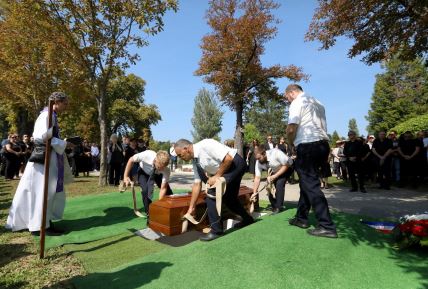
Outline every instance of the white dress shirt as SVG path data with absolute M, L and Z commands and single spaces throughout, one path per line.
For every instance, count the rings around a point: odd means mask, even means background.
M 147 150 L 140 153 L 136 154 L 132 156 L 133 160 L 133 162 L 139 162 L 139 165 L 146 174 L 150 175 L 152 174 L 154 169 L 155 169 L 154 162 L 154 161 L 156 157 L 156 152 L 151 150 Z M 166 167 L 161 171 L 156 170 L 154 174 L 162 174 L 162 183 L 166 183 L 169 181 L 170 173 L 170 168 Z
M 281 168 L 283 165 L 291 166 L 293 162 L 294 161 L 283 152 L 277 148 L 273 148 L 275 149 L 268 150 L 266 151 L 267 161 L 268 163 L 261 164 L 258 160 L 256 161 L 255 170 L 255 176 L 260 177 L 263 170 L 268 170 L 268 168 L 271 168 L 273 172 L 274 173 L 278 172 Z
M 197 159 L 200 165 L 205 172 L 212 176 L 216 174 L 220 166 L 227 154 L 234 158 L 237 152 L 237 150 L 229 147 L 213 139 L 205 139 L 197 143 L 193 144 L 193 148 L 194 158 Z M 195 159 L 193 162 L 193 167 L 195 182 L 201 182 L 201 179 L 197 170 Z
M 297 124 L 297 128 L 296 137 L 293 144 L 297 147 L 300 143 L 308 143 L 323 140 L 328 140 L 325 110 L 323 105 L 316 99 L 304 93 L 301 93 L 290 103 L 288 123 L 291 124 Z

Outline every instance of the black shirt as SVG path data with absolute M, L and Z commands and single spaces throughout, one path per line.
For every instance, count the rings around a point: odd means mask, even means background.
M 410 139 L 406 140 L 403 138 L 402 137 L 399 141 L 399 147 L 404 155 L 408 155 L 408 156 L 412 155 L 415 151 L 416 147 L 416 142 L 414 139 Z
M 389 139 L 385 139 L 382 141 L 379 139 L 375 139 L 373 143 L 372 149 L 375 149 L 378 154 L 382 156 L 386 155 L 385 154 L 388 150 L 393 148 L 393 144 L 391 140 Z
M 344 150 L 344 155 L 349 158 L 350 157 L 357 157 L 359 160 L 363 155 L 364 157 L 364 149 L 363 142 L 359 141 L 360 140 L 356 140 L 354 141 L 348 141 L 345 143 Z

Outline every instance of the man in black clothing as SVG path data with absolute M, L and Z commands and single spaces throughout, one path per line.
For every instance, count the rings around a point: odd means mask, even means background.
M 350 191 L 354 192 L 358 191 L 358 187 L 356 177 L 358 177 L 359 186 L 362 193 L 366 193 L 366 190 L 364 186 L 364 177 L 362 173 L 361 160 L 363 153 L 363 143 L 357 139 L 356 134 L 353 130 L 348 132 L 349 141 L 346 142 L 344 148 L 344 154 L 347 158 L 347 165 L 349 177 L 351 181 L 351 185 L 352 187 Z
M 276 145 L 272 140 L 272 135 L 268 135 L 266 144 L 264 146 L 266 151 L 272 149 L 276 147 Z
M 372 148 L 373 155 L 376 157 L 378 164 L 378 180 L 380 183 L 380 189 L 384 189 L 389 190 L 390 188 L 391 160 L 391 156 L 390 156 L 393 151 L 393 145 L 391 140 L 386 138 L 386 134 L 385 131 L 379 131 L 378 138 L 374 140 Z

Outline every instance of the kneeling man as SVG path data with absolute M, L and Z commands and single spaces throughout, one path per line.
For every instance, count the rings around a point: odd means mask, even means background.
M 270 168 L 273 172 L 267 178 L 267 182 L 274 184 L 276 192 L 274 197 L 270 192 L 268 195 L 272 208 L 272 214 L 276 214 L 282 211 L 283 209 L 285 190 L 285 186 L 287 178 L 287 173 L 293 162 L 287 155 L 277 148 L 271 149 L 267 151 L 264 146 L 258 146 L 255 150 L 255 156 L 256 160 L 254 185 L 252 198 L 255 198 L 260 184 L 261 174 L 262 170 L 269 171 Z
M 205 139 L 193 145 L 189 140 L 181 139 L 175 143 L 175 149 L 177 156 L 186 161 L 193 160 L 193 166 L 195 181 L 192 190 L 192 195 L 188 212 L 189 214 L 193 214 L 195 207 L 195 203 L 201 190 L 201 181 L 207 183 L 211 186 L 215 184 L 218 179 L 222 177 L 226 180 L 226 189 L 222 198 L 226 206 L 233 212 L 242 217 L 242 221 L 234 226 L 238 228 L 241 228 L 254 222 L 253 218 L 250 216 L 238 200 L 238 196 L 241 180 L 246 170 L 246 164 L 243 158 L 239 155 L 235 149 L 226 146 L 213 139 Z M 207 206 L 208 214 L 211 230 L 212 231 L 199 239 L 202 241 L 210 241 L 217 238 L 223 234 L 223 227 L 221 218 L 216 207 L 216 199 L 208 197 L 205 199 Z M 211 189 L 206 193 L 215 196 L 215 190 Z
M 160 188 L 159 199 L 161 199 L 166 195 L 172 195 L 172 191 L 168 183 L 170 175 L 170 170 L 168 167 L 170 159 L 169 154 L 165 151 L 156 152 L 151 150 L 147 150 L 130 157 L 127 163 L 124 174 L 124 185 L 127 186 L 131 183 L 130 174 L 132 169 L 133 163 L 139 163 L 138 177 L 138 181 L 141 188 L 144 207 L 147 218 L 149 218 L 149 206 L 152 201 L 154 188 L 154 182 Z

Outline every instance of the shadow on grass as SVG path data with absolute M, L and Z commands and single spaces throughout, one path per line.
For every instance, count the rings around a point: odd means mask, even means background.
M 135 235 L 128 235 L 113 241 L 107 242 L 100 245 L 85 249 L 77 250 L 69 250 L 69 252 L 65 253 L 65 254 L 81 252 L 90 252 L 98 250 L 109 246 L 135 237 Z
M 428 289 L 428 247 L 420 247 L 400 250 L 394 247 L 394 241 L 392 235 L 381 233 L 370 227 L 360 223 L 360 216 L 341 213 L 333 213 L 333 219 L 337 226 L 340 239 L 341 238 L 349 239 L 354 246 L 357 246 L 363 243 L 375 248 L 388 250 L 389 258 L 395 262 L 398 266 L 402 268 L 405 273 L 417 273 L 421 281 L 421 287 L 418 288 Z
M 26 282 L 18 281 L 19 282 L 14 282 L 8 283 L 10 282 L 4 282 L 0 281 L 0 288 L 5 289 L 13 289 L 22 288 L 29 283 Z
M 70 280 L 77 288 L 100 288 L 101 283 L 103 289 L 107 289 L 111 288 L 130 289 L 139 288 L 149 283 L 154 280 L 159 278 L 161 272 L 164 268 L 172 266 L 174 264 L 167 262 L 150 262 L 146 263 L 143 263 L 130 266 L 116 272 L 91 273 L 85 276 L 79 276 L 75 277 Z M 48 288 L 57 288 L 55 284 Z
M 129 221 L 135 218 L 134 215 L 133 210 L 128 207 L 113 207 L 104 210 L 105 216 L 94 216 L 85 218 L 70 220 L 62 220 L 54 223 L 56 226 L 68 232 L 81 231 L 101 226 L 108 226 L 120 223 L 124 223 Z
M 15 260 L 25 256 L 30 255 L 30 253 L 26 252 L 27 245 L 25 244 L 0 244 L 0 268 Z M 0 286 L 0 288 L 4 288 L 2 287 Z

